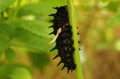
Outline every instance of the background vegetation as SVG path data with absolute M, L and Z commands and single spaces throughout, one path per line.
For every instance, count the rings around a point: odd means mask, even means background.
M 55 60 L 52 60 L 53 56 L 57 53 L 57 51 L 51 52 L 53 53 L 47 51 L 52 48 L 54 45 L 48 45 L 48 42 L 54 37 L 47 34 L 53 30 L 48 28 L 51 24 L 53 24 L 48 21 L 54 18 L 47 15 L 57 12 L 52 7 L 64 5 L 66 4 L 66 0 L 0 0 L 0 79 L 75 79 L 76 76 L 74 72 L 67 74 L 67 69 L 66 69 L 62 71 L 60 70 L 62 66 L 61 64 L 61 67 L 56 67 L 56 65 L 59 60 L 59 58 Z M 120 63 L 120 32 L 119 34 L 120 28 L 120 1 L 118 0 L 75 0 L 76 13 L 77 17 L 78 31 L 80 34 L 81 46 L 80 44 L 81 52 L 80 50 L 82 64 L 83 68 L 84 79 L 119 79 L 120 77 L 120 67 L 119 69 Z

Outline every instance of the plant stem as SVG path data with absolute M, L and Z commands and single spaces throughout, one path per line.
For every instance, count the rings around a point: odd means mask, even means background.
M 13 17 L 13 19 L 15 19 L 19 10 L 21 3 L 22 0 L 17 0 L 16 7 Z
M 77 79 L 83 79 L 82 68 L 80 60 L 79 48 L 78 41 L 77 28 L 76 16 L 74 15 L 76 15 L 75 12 L 74 4 L 73 0 L 67 0 L 68 10 L 69 16 L 69 20 L 70 24 L 72 27 L 73 36 L 72 37 L 74 41 L 74 45 L 73 46 L 75 47 L 74 58 L 76 65 L 76 71 Z

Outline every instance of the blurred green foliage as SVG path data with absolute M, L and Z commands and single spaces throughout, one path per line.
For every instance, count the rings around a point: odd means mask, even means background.
M 49 56 L 46 54 L 42 53 L 38 54 L 40 53 L 29 53 L 30 58 L 34 66 L 36 67 L 43 72 L 45 67 L 45 64 L 46 66 L 49 62 L 50 64 Z M 41 63 L 38 63 L 39 62 Z
M 86 61 L 83 64 L 84 75 L 85 79 L 118 79 L 120 78 L 119 74 L 120 72 L 119 70 L 120 62 L 119 56 L 120 58 L 120 0 L 88 0 L 90 1 L 84 0 L 79 0 L 79 5 L 77 8 L 77 15 L 80 15 L 77 17 L 78 21 L 79 29 L 81 40 L 81 44 L 85 49 L 83 53 L 84 53 L 86 57 Z
M 50 60 L 48 54 L 46 54 L 50 48 L 48 44 L 51 38 L 48 34 L 52 31 L 52 29 L 48 29 L 48 25 L 49 26 L 52 24 L 48 21 L 53 17 L 49 17 L 48 15 L 55 12 L 55 11 L 53 8 L 53 7 L 58 6 L 65 5 L 65 0 L 42 0 L 0 0 L 0 63 L 1 61 L 0 70 L 0 79 L 32 79 L 32 77 L 29 70 L 24 67 L 21 67 L 17 66 L 15 62 L 17 61 L 17 53 L 19 56 L 20 52 L 19 54 L 18 52 L 23 49 L 20 48 L 24 48 L 23 51 L 24 51 L 28 52 L 31 63 L 32 61 L 33 66 L 31 66 L 32 69 L 34 66 L 40 70 L 43 71 L 45 66 L 50 62 Z M 14 64 L 16 66 L 13 66 Z M 26 59 L 25 61 L 27 61 Z M 22 64 L 21 62 L 20 64 Z M 11 65 L 12 63 L 13 65 Z M 30 53 L 31 52 L 33 53 Z
M 7 65 L 2 65 L 1 63 L 0 68 L 0 72 L 1 70 L 0 77 L 2 79 L 22 79 L 20 78 L 25 79 L 32 79 L 31 74 L 28 70 L 28 68 L 24 66 L 20 65 L 15 65 L 11 64 Z

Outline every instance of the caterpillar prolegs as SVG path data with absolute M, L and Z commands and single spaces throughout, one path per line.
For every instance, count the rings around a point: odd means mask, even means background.
M 52 51 L 56 49 L 58 50 L 58 54 L 52 59 L 54 59 L 58 57 L 62 58 L 61 59 L 57 66 L 58 66 L 62 63 L 65 65 L 62 67 L 62 71 L 66 66 L 68 70 L 68 73 L 71 69 L 71 71 L 75 70 L 76 66 L 76 64 L 74 62 L 73 56 L 75 48 L 73 46 L 74 40 L 73 42 L 72 35 L 72 30 L 71 30 L 72 28 L 70 24 L 69 23 L 69 19 L 67 6 L 63 6 L 59 7 L 55 7 L 54 9 L 58 10 L 57 11 L 55 14 L 51 14 L 49 15 L 54 17 L 53 21 L 52 19 L 51 22 L 53 22 L 53 25 L 48 28 L 52 28 L 54 29 L 53 32 L 49 33 L 52 34 L 56 35 L 55 39 L 52 41 L 51 42 L 55 41 L 56 43 L 55 47 L 49 51 Z

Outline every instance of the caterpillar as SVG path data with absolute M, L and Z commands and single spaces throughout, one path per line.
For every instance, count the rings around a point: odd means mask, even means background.
M 62 71 L 66 66 L 69 74 L 70 69 L 72 73 L 73 69 L 74 71 L 76 67 L 76 64 L 74 62 L 73 56 L 75 48 L 73 46 L 74 40 L 73 42 L 72 36 L 72 32 L 71 30 L 72 28 L 69 22 L 69 19 L 67 6 L 63 6 L 59 7 L 55 7 L 53 8 L 57 10 L 58 11 L 54 14 L 50 14 L 49 16 L 53 16 L 55 18 L 49 22 L 53 22 L 53 25 L 48 28 L 52 28 L 54 29 L 53 32 L 49 33 L 52 34 L 56 35 L 55 36 L 54 41 L 53 39 L 50 43 L 54 42 L 55 40 L 56 44 L 55 47 L 49 51 L 52 51 L 56 49 L 58 50 L 58 54 L 52 59 L 57 59 L 55 58 L 60 57 L 61 59 L 59 63 L 56 65 L 58 66 L 62 63 L 65 65 L 62 67 Z

